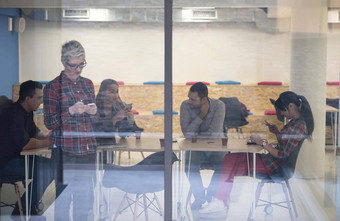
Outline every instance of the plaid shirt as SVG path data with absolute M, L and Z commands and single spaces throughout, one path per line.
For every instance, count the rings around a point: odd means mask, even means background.
M 98 117 L 95 115 L 90 115 L 86 113 L 82 114 L 76 114 L 72 116 L 69 111 L 69 108 L 77 102 L 81 100 L 84 104 L 95 103 L 95 96 L 94 87 L 92 81 L 86 78 L 80 77 L 74 82 L 72 81 L 62 72 L 58 77 L 46 84 L 44 91 L 43 103 L 44 107 L 44 121 L 47 128 L 52 131 L 52 135 L 50 137 L 50 148 L 61 147 L 63 151 L 78 155 L 84 155 L 96 152 L 96 143 L 92 126 L 92 122 Z
M 287 159 L 293 151 L 295 147 L 297 147 L 300 141 L 305 138 L 308 134 L 308 133 L 305 121 L 301 118 L 298 119 L 289 121 L 280 132 L 278 136 L 277 135 L 278 143 L 276 149 L 278 149 L 278 156 L 277 158 L 268 153 L 268 154 L 259 155 L 262 157 L 265 167 L 269 169 L 269 170 L 273 172 L 280 167 L 280 162 L 281 162 Z

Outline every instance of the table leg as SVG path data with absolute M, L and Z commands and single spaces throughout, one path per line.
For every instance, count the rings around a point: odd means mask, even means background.
M 26 221 L 28 221 L 29 217 L 28 208 L 28 175 L 29 159 L 28 157 L 30 156 L 26 155 L 25 156 L 25 187 L 26 195 L 25 199 L 26 205 L 25 203 L 26 211 Z
M 102 154 L 100 151 L 96 151 L 96 160 L 95 164 L 96 176 L 96 183 L 94 191 L 94 196 L 96 197 L 95 210 L 95 217 L 98 221 L 101 217 L 100 209 L 101 199 L 99 195 L 100 193 L 99 187 L 100 189 L 100 182 L 99 184 L 100 174 L 100 165 Z
M 337 137 L 338 133 L 337 134 L 338 124 L 337 119 L 338 115 L 337 117 L 338 113 L 336 112 L 332 113 L 334 114 L 334 121 L 333 125 L 334 129 L 334 142 L 333 140 L 334 144 L 334 153 L 336 156 L 336 151 L 338 146 L 337 143 L 338 135 Z
M 185 209 L 186 215 L 189 221 L 191 221 L 191 220 L 187 206 L 188 206 L 187 203 L 190 202 L 190 197 L 189 199 L 188 196 L 184 198 L 186 199 L 186 200 L 183 205 Z M 182 155 L 182 167 L 183 169 L 182 174 L 185 173 L 186 159 L 186 154 L 188 154 L 187 151 L 184 151 Z M 186 174 L 188 181 L 190 177 L 191 156 L 191 149 L 189 152 L 189 156 L 188 169 L 188 173 Z M 183 184 L 184 180 L 183 180 L 184 178 L 182 177 L 182 181 L 181 188 L 182 192 L 184 192 L 184 188 Z M 189 188 L 188 194 L 190 194 L 190 190 L 191 186 Z M 184 220 L 186 219 L 184 218 L 183 218 Z M 181 175 L 183 176 L 185 175 Z M 182 195 L 183 197 L 183 194 Z M 181 219 L 182 221 L 182 218 Z
M 183 202 L 183 192 L 184 194 L 183 187 L 183 179 L 185 171 L 184 170 L 184 162 L 183 155 L 180 151 L 178 154 L 178 160 L 179 158 L 178 166 L 176 163 L 176 170 L 177 176 L 176 174 L 177 180 L 177 202 L 177 220 L 183 220 L 184 218 L 183 214 L 184 210 L 183 205 L 187 205 L 186 204 L 181 202 Z
M 255 191 L 256 187 L 256 154 L 254 151 L 253 156 L 253 195 L 252 212 L 252 220 L 255 220 L 255 216 L 256 204 L 256 195 Z
M 33 185 L 34 179 L 33 180 L 34 173 L 35 159 L 35 155 L 33 155 L 32 158 L 32 164 L 31 177 L 32 175 L 31 180 L 31 185 L 30 192 L 29 207 L 29 214 L 31 214 L 31 206 L 30 206 L 32 203 L 33 187 L 34 183 Z
M 249 152 L 247 152 L 247 164 L 248 172 L 248 176 L 250 176 L 250 172 L 249 159 Z
M 331 124 L 332 138 L 333 145 L 334 149 L 334 153 L 336 153 L 336 143 L 335 136 L 334 123 L 335 125 L 334 120 L 334 112 L 331 112 Z
M 335 141 L 336 147 L 337 148 L 338 144 L 337 146 L 338 132 L 338 118 L 337 120 L 338 116 L 338 112 L 335 112 L 335 139 L 336 143 Z

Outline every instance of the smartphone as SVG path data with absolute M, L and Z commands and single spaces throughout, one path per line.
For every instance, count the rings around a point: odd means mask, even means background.
M 265 122 L 265 123 L 267 126 L 271 126 L 272 125 L 268 123 L 266 119 Z
M 127 110 L 131 110 L 132 108 L 132 103 L 130 104 L 126 104 L 125 109 Z
M 251 139 L 248 139 L 247 141 L 247 145 L 257 145 L 255 142 L 251 141 Z
M 90 104 L 86 104 L 89 106 L 95 106 L 95 103 L 88 103 Z

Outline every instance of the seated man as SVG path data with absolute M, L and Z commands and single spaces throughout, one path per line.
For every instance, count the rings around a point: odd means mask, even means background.
M 200 82 L 198 82 L 191 87 L 188 96 L 189 99 L 182 102 L 180 110 L 180 122 L 182 131 L 185 137 L 189 138 L 192 136 L 196 136 L 199 138 L 219 138 L 223 136 L 223 125 L 225 114 L 225 106 L 223 102 L 208 97 L 208 89 L 206 85 Z M 219 178 L 219 172 L 226 152 L 200 151 L 191 151 L 191 166 L 188 165 L 190 153 L 186 153 L 186 172 L 188 175 L 191 186 L 191 190 L 195 198 L 195 202 L 190 206 L 194 210 L 200 209 L 206 201 L 210 202 L 215 193 Z M 206 194 L 203 185 L 200 173 L 200 169 L 203 164 L 209 164 L 210 169 L 215 170 Z M 191 171 L 187 171 L 189 167 Z
M 14 175 L 25 177 L 25 158 L 19 154 L 23 150 L 27 150 L 36 148 L 47 147 L 49 143 L 48 136 L 40 131 L 35 124 L 33 120 L 33 111 L 37 110 L 42 102 L 42 85 L 43 84 L 29 80 L 21 84 L 20 88 L 18 101 L 13 103 L 8 107 L 1 111 L 0 118 L 1 125 L 0 130 L 0 176 L 7 176 Z M 46 172 L 51 165 L 49 159 L 41 157 L 37 157 L 34 169 L 34 181 L 32 197 L 31 214 L 35 215 L 41 207 L 41 203 L 39 207 L 39 201 L 48 185 L 52 182 L 53 173 L 48 173 L 43 182 L 37 184 L 37 177 L 39 174 L 39 168 L 43 168 Z M 12 218 L 15 218 L 15 215 L 19 215 L 19 210 L 17 205 L 12 214 Z M 25 213 L 25 193 L 21 199 L 24 212 Z M 32 164 L 31 166 L 30 164 L 29 173 L 31 173 Z

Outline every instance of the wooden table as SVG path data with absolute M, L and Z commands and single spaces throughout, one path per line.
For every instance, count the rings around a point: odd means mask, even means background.
M 164 148 L 160 146 L 160 137 L 154 136 L 143 136 L 139 139 L 134 138 L 136 137 L 128 137 L 124 139 L 119 138 L 115 139 L 117 140 L 116 144 L 103 146 L 98 146 L 97 151 L 101 152 L 102 151 L 108 150 L 119 151 L 133 151 L 137 152 L 141 151 L 150 152 L 164 151 Z M 173 145 L 173 151 L 180 151 L 178 146 L 176 142 L 176 140 L 174 140 Z
M 111 145 L 99 146 L 97 148 L 97 162 L 103 162 L 103 158 L 102 160 L 103 154 L 101 154 L 105 151 L 109 152 L 121 151 L 142 152 L 155 152 L 164 151 L 164 147 L 161 147 L 160 142 L 160 137 L 156 136 L 143 136 L 139 139 L 134 138 L 136 137 L 128 137 L 124 139 L 118 138 L 116 138 L 116 144 Z M 172 146 L 173 152 L 178 152 L 180 151 L 176 141 L 175 139 Z
M 30 203 L 28 203 L 28 191 L 29 193 L 28 189 L 29 169 L 29 156 L 33 156 L 32 171 L 31 191 L 32 194 L 33 182 L 34 164 L 35 156 L 40 156 L 47 155 L 51 154 L 51 150 L 48 149 L 48 147 L 43 147 L 45 148 L 41 148 L 26 150 L 21 151 L 20 155 L 23 155 L 25 158 L 25 180 L 26 202 L 26 221 L 28 221 L 30 214 L 29 207 L 30 209 L 29 205 L 31 205 L 31 200 L 30 198 Z
M 177 141 L 179 147 L 181 151 L 218 151 L 225 152 L 229 151 L 232 152 L 236 152 L 253 153 L 253 192 L 252 215 L 252 220 L 255 220 L 255 197 L 256 181 L 255 183 L 256 175 L 256 154 L 262 150 L 262 147 L 255 145 L 247 145 L 247 139 L 241 139 L 229 138 L 228 141 L 227 146 L 223 146 L 221 138 L 219 139 L 197 139 L 197 143 L 193 143 L 191 139 L 182 138 L 178 138 Z M 190 164 L 190 156 L 189 158 L 189 166 Z M 249 160 L 248 162 L 248 169 L 249 167 Z

